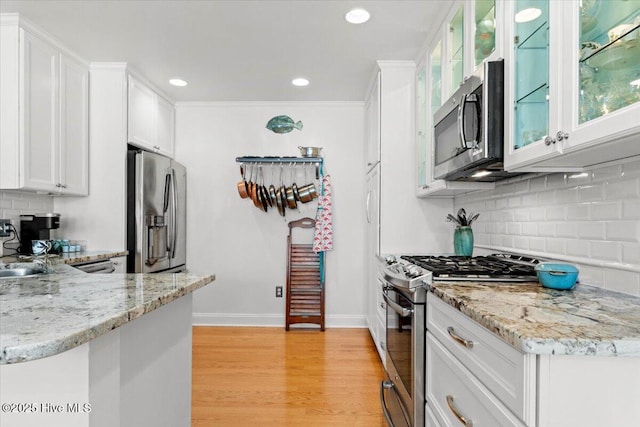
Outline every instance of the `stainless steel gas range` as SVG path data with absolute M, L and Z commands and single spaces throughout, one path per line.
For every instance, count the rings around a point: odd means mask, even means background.
M 515 282 L 528 282 L 537 281 L 534 268 L 540 261 L 532 258 L 509 254 L 494 254 L 488 256 L 472 257 L 417 255 L 389 256 L 379 260 L 379 279 L 383 284 L 383 297 L 386 304 L 386 368 L 387 378 L 381 383 L 380 394 L 382 408 L 388 423 L 392 427 L 407 426 L 416 427 L 424 425 L 425 392 L 425 366 L 426 298 L 427 286 L 434 282 L 460 281 Z

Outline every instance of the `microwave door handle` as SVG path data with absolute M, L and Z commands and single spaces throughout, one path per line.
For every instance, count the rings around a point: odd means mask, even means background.
M 480 134 L 482 127 L 481 123 L 482 119 L 482 115 L 481 106 L 477 95 L 473 94 L 469 94 L 466 98 L 466 101 L 476 104 L 477 126 L 475 138 L 472 142 L 471 140 L 472 145 L 470 147 L 467 143 L 467 148 L 477 148 L 479 143 L 481 134 Z
M 465 110 L 466 104 L 467 94 L 463 94 L 462 96 L 460 105 L 458 107 L 458 128 L 459 132 L 458 133 L 460 140 L 461 151 L 467 149 L 465 132 L 464 121 Z

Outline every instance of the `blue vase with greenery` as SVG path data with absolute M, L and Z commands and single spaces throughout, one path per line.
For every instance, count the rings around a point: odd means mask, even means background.
M 473 252 L 474 239 L 473 232 L 471 225 L 479 216 L 479 213 L 467 215 L 465 210 L 461 208 L 454 217 L 453 213 L 447 215 L 447 221 L 456 223 L 456 228 L 454 232 L 454 251 L 456 256 L 462 256 L 471 257 Z
M 468 226 L 457 226 L 454 232 L 454 247 L 455 255 L 469 257 L 471 257 L 473 252 L 474 239 L 472 227 Z

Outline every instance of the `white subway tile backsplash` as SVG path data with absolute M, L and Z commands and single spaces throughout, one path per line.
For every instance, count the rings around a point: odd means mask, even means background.
M 640 176 L 640 164 L 639 160 L 634 162 L 626 163 L 622 165 L 622 175 L 624 178 L 628 178 L 634 176 Z
M 529 249 L 529 238 L 527 237 L 519 236 L 515 236 L 514 239 L 514 248 L 522 250 L 526 250 Z
M 522 233 L 522 224 L 518 223 L 511 223 L 507 224 L 507 233 L 511 235 L 521 235 Z
M 566 239 L 566 254 L 570 256 L 576 257 L 589 258 L 590 256 L 589 245 L 584 241 L 576 239 Z M 552 257 L 552 253 L 548 256 Z
M 621 259 L 622 253 L 622 247 L 619 242 L 605 241 L 595 241 L 591 243 L 591 256 L 598 259 L 602 260 L 617 261 Z
M 584 221 L 579 223 L 578 224 L 578 237 L 582 239 L 599 240 L 605 240 L 606 223 L 593 221 L 592 222 Z
M 529 222 L 531 223 L 523 223 L 522 226 L 522 233 L 523 235 L 532 236 L 538 235 L 538 224 L 533 222 Z
M 604 184 L 604 188 L 606 193 L 606 199 L 617 199 L 638 198 L 640 192 L 639 187 L 639 179 L 629 179 L 631 180 L 626 180 L 614 182 L 608 182 Z
M 566 239 L 558 238 L 548 238 L 545 243 L 546 245 L 546 251 L 551 253 L 560 254 L 566 254 Z
M 616 179 L 620 177 L 622 172 L 622 165 L 614 165 L 616 166 L 604 167 L 593 171 L 593 181 L 595 182 Z
M 540 236 L 544 236 L 551 237 L 556 235 L 556 224 L 553 222 L 543 222 L 538 224 L 538 235 Z
M 592 203 L 591 208 L 591 219 L 598 220 L 607 220 L 620 219 L 622 216 L 621 202 L 617 201 L 612 202 L 596 202 Z
M 640 219 L 640 199 L 630 200 L 622 200 L 622 218 L 627 220 L 632 219 Z
M 530 250 L 531 250 L 539 252 L 544 252 L 546 251 L 545 240 L 544 238 L 536 237 L 531 237 L 529 243 Z
M 604 194 L 605 194 L 603 186 L 598 184 L 588 185 L 580 186 L 577 191 L 578 191 L 578 200 L 582 202 L 591 201 L 597 201 L 604 200 Z
M 560 220 L 564 220 L 566 217 L 566 207 L 564 206 L 551 206 L 546 208 L 546 216 L 547 220 L 555 221 Z
M 531 221 L 541 221 L 546 219 L 546 212 L 545 208 L 541 207 L 533 207 L 535 208 L 531 208 L 529 212 Z
M 576 238 L 577 235 L 578 225 L 576 222 L 563 222 L 557 224 L 556 230 L 556 234 L 558 237 L 569 238 Z
M 640 221 L 612 221 L 606 223 L 606 237 L 608 240 L 612 240 L 634 242 L 640 242 Z
M 560 188 L 565 186 L 566 184 L 566 174 L 559 173 L 557 174 L 551 174 L 547 176 L 546 185 L 547 188 Z
M 530 192 L 537 192 L 542 191 L 546 189 L 546 182 L 547 178 L 546 175 L 542 175 L 544 176 L 539 176 L 531 178 L 529 182 L 530 188 Z
M 636 295 L 640 295 L 640 276 L 636 273 L 623 270 L 617 270 L 611 269 L 604 271 L 604 288 L 611 290 Z
M 523 195 L 522 198 L 522 205 L 525 206 L 532 206 L 537 204 L 537 195 L 534 193 L 528 193 L 530 194 Z
M 482 226 L 478 231 L 476 242 L 484 246 L 493 246 L 518 252 L 544 253 L 546 258 L 565 259 L 580 266 L 580 282 L 640 296 L 640 159 L 626 164 L 602 167 L 587 172 L 534 175 L 506 184 L 497 183 L 496 190 L 468 194 L 455 199 L 456 209 L 463 207 L 468 210 L 472 205 L 481 214 Z
M 636 264 L 640 263 L 640 243 L 622 243 L 622 262 L 628 264 Z
M 586 203 L 579 203 L 581 204 L 567 205 L 567 218 L 569 221 L 586 220 L 590 219 L 590 204 Z
M 562 189 L 556 189 L 556 202 L 560 204 L 564 203 L 565 204 L 574 203 L 578 203 L 578 196 L 579 188 L 566 188 Z
M 550 191 L 546 191 L 538 193 L 538 198 L 537 200 L 539 205 L 548 205 L 556 203 L 556 193 L 555 189 Z

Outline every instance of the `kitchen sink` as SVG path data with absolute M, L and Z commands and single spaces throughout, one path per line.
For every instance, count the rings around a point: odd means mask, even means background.
M 18 268 L 14 268 L 0 269 L 0 279 L 13 278 L 17 278 L 34 276 L 47 273 L 42 268 L 26 267 L 22 267 Z

